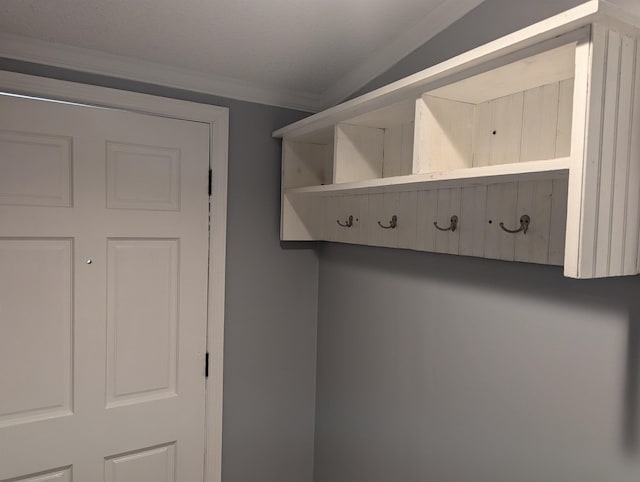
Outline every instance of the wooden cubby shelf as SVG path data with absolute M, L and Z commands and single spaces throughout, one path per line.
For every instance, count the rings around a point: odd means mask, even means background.
M 274 136 L 283 138 L 281 240 L 320 240 L 438 252 L 563 266 L 566 277 L 587 278 L 636 274 L 640 273 L 640 9 L 628 11 L 601 0 L 591 0 L 577 7 L 274 132 Z

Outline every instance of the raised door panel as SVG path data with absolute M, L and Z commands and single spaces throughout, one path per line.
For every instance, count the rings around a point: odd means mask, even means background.
M 31 132 L 20 132 L 5 130 L 0 130 L 0 204 L 17 205 L 57 206 L 69 207 L 72 203 L 72 138 L 65 136 L 54 136 Z
M 107 244 L 108 260 L 107 282 L 107 407 L 111 407 L 173 396 L 177 394 L 177 368 L 178 299 L 179 241 L 174 239 L 165 240 L 135 239 L 110 239 Z
M 71 239 L 0 239 L 0 315 L 2 319 L 0 326 L 0 384 L 2 396 L 0 396 L 0 427 L 69 415 L 73 409 L 73 308 L 72 280 L 73 258 L 73 243 Z
M 106 180 L 107 208 L 142 209 L 176 211 L 180 210 L 180 150 L 175 148 L 168 148 L 107 141 L 106 146 Z
M 32 474 L 16 478 L 12 478 L 9 482 L 73 482 L 72 474 L 72 470 L 69 466 L 65 468 L 58 468 L 48 471 L 40 472 L 36 474 Z
M 105 460 L 105 482 L 175 482 L 176 478 L 176 447 L 175 442 L 162 446 L 139 450 L 134 452 L 110 457 Z

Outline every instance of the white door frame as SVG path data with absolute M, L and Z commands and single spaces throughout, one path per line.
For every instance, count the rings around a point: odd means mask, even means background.
M 205 123 L 210 125 L 210 157 L 209 164 L 213 174 L 212 183 L 210 222 L 209 288 L 208 297 L 207 348 L 209 354 L 209 377 L 206 384 L 206 397 L 205 482 L 221 482 L 223 358 L 226 244 L 228 152 L 229 112 L 227 108 L 131 92 L 4 71 L 0 71 L 0 92 L 8 93 L 117 109 Z

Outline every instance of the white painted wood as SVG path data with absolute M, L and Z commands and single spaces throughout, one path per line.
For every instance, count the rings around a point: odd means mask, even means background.
M 471 186 L 462 188 L 461 199 L 461 210 L 459 218 L 459 254 L 469 256 L 483 257 L 485 249 L 485 231 L 487 228 L 487 222 L 486 218 L 487 210 L 487 186 Z
M 417 237 L 418 214 L 417 210 L 418 204 L 418 191 L 408 191 L 399 193 L 398 208 L 398 217 L 402 219 L 402 223 L 398 225 L 398 247 L 406 249 L 416 249 Z
M 489 163 L 492 165 L 519 162 L 522 133 L 523 106 L 524 94 L 521 92 L 504 97 L 491 101 L 492 107 L 492 123 L 490 127 L 491 139 L 491 147 Z
M 600 158 L 597 175 L 596 205 L 594 233 L 595 239 L 593 267 L 593 275 L 598 276 L 606 276 L 608 272 L 608 264 L 611 251 L 612 217 L 614 171 L 617 159 L 616 146 L 617 123 L 619 102 L 620 72 L 621 37 L 617 32 L 609 31 L 607 45 L 607 60 L 605 74 L 605 89 L 601 135 Z
M 595 244 L 594 232 L 597 188 L 597 168 L 599 164 L 602 112 L 602 94 L 604 87 L 604 72 L 606 48 L 606 29 L 596 23 L 592 28 L 590 43 L 579 43 L 576 50 L 576 77 L 574 95 L 574 111 L 572 123 L 571 162 L 568 193 L 566 243 L 564 271 L 566 277 L 592 277 L 593 259 Z
M 569 158 L 544 161 L 537 161 L 509 164 L 418 174 L 382 179 L 376 179 L 347 183 L 291 189 L 286 192 L 291 193 L 327 193 L 340 192 L 344 193 L 367 192 L 403 191 L 409 189 L 430 189 L 445 184 L 449 187 L 459 187 L 496 182 L 556 178 L 566 178 L 569 168 Z
M 445 228 L 450 226 L 450 217 L 454 215 L 461 219 L 461 188 L 453 188 L 451 189 L 438 189 L 437 212 L 436 221 L 440 227 Z M 435 232 L 435 251 L 440 253 L 453 254 L 458 254 L 459 250 L 460 231 L 456 228 L 456 232 L 438 230 L 432 221 L 432 228 Z
M 575 44 L 571 43 L 532 56 L 526 59 L 517 61 L 457 82 L 452 83 L 428 93 L 431 95 L 473 104 L 478 104 L 502 97 L 534 89 L 545 84 L 555 84 L 562 80 L 572 78 L 574 73 L 574 66 Z
M 475 106 L 474 113 L 473 136 L 473 161 L 472 166 L 475 167 L 489 166 L 491 157 L 492 129 L 492 102 L 484 102 Z
M 19 132 L 11 130 L 2 130 L 0 134 L 0 162 L 3 175 L 0 179 L 0 204 L 52 206 L 70 206 L 72 202 L 71 182 L 72 154 L 71 138 L 62 136 L 49 136 L 37 133 Z
M 623 274 L 628 275 L 640 273 L 640 257 L 639 253 L 640 247 L 640 212 L 635 211 L 634 206 L 640 206 L 640 136 L 634 133 L 640 132 L 640 41 L 636 38 L 635 73 L 635 83 L 632 103 L 633 107 L 630 130 L 631 134 L 629 150 L 628 200 L 627 209 L 627 228 L 625 234 L 625 255 L 623 265 Z
M 436 231 L 433 227 L 433 221 L 437 219 L 438 207 L 438 189 L 429 189 L 418 192 L 417 227 L 416 250 L 434 252 L 436 249 Z
M 515 252 L 515 236 L 522 236 L 522 233 L 516 234 L 505 233 L 500 227 L 498 223 L 503 222 L 505 226 L 510 229 L 516 229 L 519 225 L 516 213 L 517 193 L 518 183 L 501 183 L 489 185 L 487 189 L 487 226 L 485 232 L 485 257 L 504 260 L 513 261 Z
M 547 180 L 543 181 L 532 181 L 518 183 L 518 197 L 516 213 L 516 219 L 525 214 L 530 216 L 531 220 L 527 234 L 515 234 L 515 260 L 518 261 L 542 264 L 547 264 L 549 257 L 549 244 L 551 225 L 552 197 L 553 193 L 553 181 Z
M 474 106 L 470 104 L 436 97 L 429 95 L 425 95 L 417 101 L 418 105 L 417 110 L 420 114 L 420 118 L 416 127 L 419 139 L 415 146 L 418 150 L 416 158 L 417 162 L 413 169 L 413 173 L 420 173 L 467 168 L 472 167 L 472 133 Z
M 563 266 L 565 250 L 565 241 L 567 217 L 568 180 L 552 180 L 552 198 L 550 224 L 549 243 L 548 264 Z
M 425 89 L 416 103 L 413 174 L 369 179 L 335 185 L 297 188 L 289 192 L 304 195 L 356 194 L 370 197 L 369 212 L 373 218 L 385 209 L 385 197 L 417 190 L 418 212 L 416 230 L 416 250 L 432 250 L 546 264 L 564 264 L 566 277 L 586 278 L 634 274 L 640 271 L 640 146 L 636 126 L 640 124 L 640 67 L 637 31 L 624 18 L 623 11 L 600 3 L 596 5 L 605 15 L 593 14 L 591 27 L 552 40 L 536 32 L 537 45 L 524 42 L 521 52 L 504 50 L 502 60 L 487 54 L 484 65 L 466 56 L 466 65 L 446 62 L 428 72 L 432 77 L 413 76 L 387 87 L 284 130 L 293 137 L 347 114 L 365 120 L 367 108 L 381 114 L 387 101 L 399 103 L 403 92 L 408 103 L 419 84 Z M 457 247 L 446 246 L 442 233 L 427 234 L 431 222 L 424 220 L 424 212 L 441 217 L 451 189 L 459 189 L 460 230 Z M 509 234 L 500 229 L 500 222 L 510 229 L 518 228 L 520 215 L 529 214 L 532 220 L 528 233 Z M 389 131 L 385 151 L 395 151 L 400 143 L 396 132 Z M 379 233 L 372 231 L 375 245 L 393 246 L 393 242 L 382 240 Z M 467 224 L 468 212 L 484 223 Z M 465 168 L 455 168 L 465 162 Z
M 382 175 L 383 178 L 411 174 L 413 165 L 414 122 L 412 121 L 390 127 L 385 128 L 384 133 L 384 148 Z
M 351 196 L 341 196 L 337 199 L 337 203 L 335 207 L 337 231 L 336 239 L 340 242 L 353 244 L 357 244 L 362 240 L 361 227 L 362 229 L 361 213 L 362 203 L 361 196 L 349 195 Z M 351 226 L 348 226 L 348 221 L 351 216 L 352 218 Z M 340 226 L 337 222 L 338 220 L 345 226 Z
M 281 240 L 286 241 L 301 241 L 322 239 L 324 215 L 322 209 L 322 197 L 314 195 L 309 196 L 284 193 L 282 201 L 281 228 Z
M 7 433 L 6 427 L 51 419 L 65 418 L 73 414 L 73 272 L 73 239 L 69 237 L 48 238 L 23 237 L 17 238 L 1 237 L 0 242 L 0 303 L 2 307 L 2 321 L 0 325 L 0 384 L 3 388 L 3 395 L 0 399 L 0 434 Z M 3 224 L 11 222 L 10 218 L 3 216 Z
M 640 209 L 639 204 L 630 205 L 629 191 L 630 157 L 631 122 L 634 97 L 634 85 L 636 50 L 636 39 L 626 35 L 622 37 L 619 77 L 618 116 L 616 122 L 615 160 L 612 172 L 612 196 L 611 207 L 609 252 L 607 262 L 607 275 L 619 275 L 624 274 L 624 260 L 627 253 L 626 240 L 626 231 L 629 227 L 628 216 L 637 218 L 640 213 L 634 213 L 635 209 Z M 632 246 L 634 254 L 638 251 Z
M 19 478 L 12 481 L 19 482 L 52 482 L 50 481 L 59 482 L 72 482 L 72 474 L 70 466 L 62 469 L 58 468 L 51 470 L 44 471 L 37 474 L 30 474 Z
M 602 29 L 592 29 L 589 41 L 578 42 L 576 49 L 576 68 L 574 84 L 570 166 L 568 184 L 567 214 L 564 263 L 564 275 L 568 277 L 579 278 L 582 270 L 581 266 L 583 211 L 586 206 L 583 201 L 586 152 L 588 148 L 587 144 L 591 142 L 592 148 L 600 143 L 592 135 L 588 135 L 590 123 L 590 112 L 596 114 L 594 119 L 599 118 L 599 114 L 593 110 L 598 108 L 599 102 L 594 103 L 598 97 L 597 93 L 602 89 L 602 73 L 597 75 L 592 69 L 592 65 L 600 65 L 604 60 L 604 52 L 602 38 Z
M 334 195 L 336 196 L 326 197 L 323 200 L 324 206 L 323 239 L 329 241 L 336 242 L 340 241 L 342 236 L 341 229 L 337 222 L 340 218 L 340 221 L 344 215 L 341 211 L 343 195 Z
M 16 298 L 19 323 L 0 326 L 0 330 L 9 330 L 0 339 L 15 341 L 12 330 L 32 324 L 31 341 L 49 349 L 42 353 L 57 371 L 55 350 L 65 350 L 60 343 L 50 344 L 66 330 L 48 335 L 41 325 L 62 320 L 51 316 L 73 300 L 73 330 L 66 329 L 68 341 L 74 348 L 64 366 L 74 375 L 69 414 L 25 424 L 10 413 L 11 425 L 0 429 L 0 452 L 4 461 L 0 466 L 0 479 L 19 477 L 71 464 L 74 477 L 84 480 L 100 480 L 104 472 L 104 458 L 175 441 L 182 446 L 176 477 L 182 480 L 203 480 L 205 402 L 203 368 L 207 312 L 208 197 L 206 191 L 210 125 L 133 113 L 2 96 L 0 129 L 73 137 L 74 159 L 84 162 L 73 162 L 72 205 L 68 207 L 0 206 L 0 238 L 28 247 L 34 238 L 53 243 L 63 242 L 70 259 L 56 258 L 38 265 L 38 275 L 29 274 L 29 262 L 0 269 L 6 279 L 11 269 L 12 286 L 20 277 L 34 288 L 45 271 L 60 278 L 52 294 L 57 293 L 55 307 L 46 308 L 47 296 L 30 297 L 27 311 L 24 297 Z M 181 153 L 179 212 L 106 208 L 106 140 L 149 146 L 178 148 Z M 136 322 L 153 319 L 163 309 L 166 330 L 153 326 L 159 339 L 164 336 L 168 343 L 149 346 L 151 359 L 169 361 L 161 367 L 151 366 L 145 359 L 149 338 L 135 331 L 120 339 L 118 351 L 111 351 L 105 320 L 125 319 L 136 311 Z M 43 369 L 34 352 L 24 349 L 22 363 L 3 363 L 0 378 L 11 378 L 3 386 L 24 386 L 28 369 Z M 140 280 L 152 274 L 134 269 L 137 280 L 151 282 L 132 291 L 121 288 L 108 266 L 130 269 L 133 262 L 156 269 L 154 280 Z M 125 249 L 131 243 L 171 246 L 171 254 L 166 270 L 159 270 L 168 253 L 145 250 L 141 257 L 123 257 L 114 265 L 114 252 L 106 249 L 108 241 Z M 162 166 L 142 163 L 138 171 L 145 173 L 142 193 L 163 192 L 163 178 L 153 171 Z M 175 295 L 175 304 L 157 304 L 157 299 L 136 298 L 136 292 L 153 297 L 155 288 L 167 290 L 169 299 Z M 65 296 L 64 270 L 73 278 L 73 296 Z M 34 377 L 29 388 L 48 395 L 53 394 Z M 137 480 L 158 480 L 157 472 L 146 472 Z M 114 366 L 122 366 L 117 373 L 106 368 L 110 355 Z M 34 316 L 33 307 L 48 310 L 47 316 Z M 226 145 L 220 137 L 221 145 L 215 145 L 214 156 L 222 152 Z M 108 388 L 107 372 L 116 383 Z M 58 82 L 41 84 L 64 89 Z M 58 374 L 46 383 L 65 379 Z M 66 268 L 54 269 L 60 260 Z M 172 359 L 172 342 L 177 343 Z M 169 321 L 181 319 L 179 326 Z M 178 281 L 184 289 L 177 291 Z
M 329 184 L 333 182 L 333 144 L 327 144 L 305 143 L 284 140 L 283 143 L 283 184 L 284 188 L 288 188 L 319 185 Z
M 369 215 L 365 222 L 367 233 L 367 245 L 374 246 L 382 246 L 385 232 L 378 226 L 377 221 L 381 220 L 386 223 L 387 221 L 384 210 L 384 193 L 372 194 L 368 196 L 368 211 Z
M 336 127 L 334 159 L 334 183 L 340 183 L 381 178 L 384 155 L 384 129 L 346 124 L 338 124 Z
M 560 82 L 559 87 L 558 114 L 556 140 L 556 151 L 554 157 L 559 158 L 571 156 L 571 131 L 573 108 L 574 77 Z
M 547 159 L 552 159 L 556 157 L 556 144 L 558 121 L 559 97 L 559 83 L 552 83 L 528 90 L 524 92 L 524 99 L 522 137 L 520 161 L 529 161 Z M 573 68 L 573 57 L 571 64 Z
M 369 214 L 368 219 L 370 244 L 375 246 L 394 247 L 398 247 L 399 233 L 401 223 L 406 223 L 406 219 L 404 218 L 399 210 L 399 205 L 400 193 L 383 193 L 369 196 Z M 397 216 L 397 224 L 396 228 L 384 228 L 379 225 L 390 226 L 391 220 L 394 215 Z
M 206 428 L 205 481 L 218 482 L 221 478 L 223 358 L 226 248 L 229 112 L 227 108 L 81 84 L 37 77 L 16 73 L 0 71 L 0 89 L 4 92 L 75 102 L 110 108 L 115 108 L 199 122 L 210 127 L 209 165 L 213 172 L 210 211 L 209 302 L 207 345 L 209 353 L 209 380 L 206 386 Z
M 629 190 L 629 177 L 638 175 L 633 171 L 631 154 L 637 133 L 632 130 L 633 114 L 631 108 L 635 102 L 636 67 L 634 63 L 637 58 L 637 39 L 623 34 L 604 25 L 597 24 L 593 27 L 591 76 L 589 102 L 590 107 L 586 134 L 587 138 L 582 189 L 581 219 L 577 268 L 577 273 L 569 273 L 582 278 L 612 276 L 635 272 L 625 267 L 625 258 L 629 257 L 632 266 L 637 255 L 637 241 L 630 241 L 631 254 L 627 252 L 627 229 L 637 230 L 637 204 L 630 204 L 636 200 L 635 192 Z M 569 235 L 576 225 L 569 224 L 567 232 L 567 252 L 569 253 Z M 569 203 L 568 224 L 571 222 L 572 199 Z
M 598 15 L 598 11 L 601 6 L 597 0 L 593 0 L 575 8 L 518 31 L 405 78 L 309 117 L 273 132 L 274 137 L 295 138 L 371 111 L 383 108 L 412 97 L 417 98 L 424 93 L 442 85 L 445 79 L 459 78 L 464 73 L 465 78 L 474 72 L 486 71 L 486 65 L 490 64 L 498 67 L 577 41 L 584 39 L 588 36 L 588 26 Z
M 105 482 L 125 482 L 137 480 L 162 480 L 168 482 L 175 482 L 176 466 L 176 444 L 174 442 L 163 446 L 150 448 L 111 457 L 105 459 Z

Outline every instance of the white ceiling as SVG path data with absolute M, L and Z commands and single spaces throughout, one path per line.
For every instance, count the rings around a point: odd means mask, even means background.
M 313 110 L 338 102 L 362 86 L 477 5 L 483 0 L 111 0 L 1 0 L 0 5 L 0 56 L 25 60 L 173 86 L 271 104 Z

